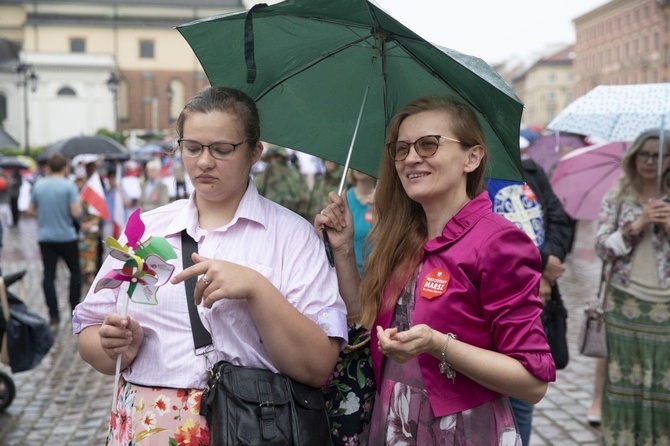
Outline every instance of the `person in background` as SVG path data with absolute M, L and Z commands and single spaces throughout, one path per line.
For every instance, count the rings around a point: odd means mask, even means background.
M 72 311 L 80 301 L 82 283 L 79 262 L 78 236 L 72 220 L 81 217 L 82 209 L 77 188 L 73 182 L 68 179 L 68 159 L 60 153 L 54 153 L 49 157 L 47 162 L 49 170 L 48 176 L 37 181 L 33 188 L 28 211 L 29 215 L 37 216 L 38 232 L 38 239 L 43 265 L 43 290 L 50 317 L 50 323 L 53 330 L 57 327 L 60 321 L 60 317 L 55 285 L 57 262 L 59 258 L 63 259 L 70 273 L 69 288 L 69 300 Z
M 472 109 L 464 103 L 444 98 L 423 98 L 407 104 L 391 120 L 386 141 L 387 154 L 382 157 L 375 197 L 376 216 L 370 235 L 371 250 L 360 282 L 353 249 L 353 221 L 344 196 L 330 195 L 331 203 L 315 219 L 316 228 L 326 224 L 333 249 L 340 290 L 351 315 L 360 315 L 361 324 L 372 329 L 372 359 L 377 389 L 367 445 L 414 444 L 518 444 L 520 440 L 508 395 L 534 404 L 544 396 L 549 382 L 555 380 L 555 367 L 540 320 L 542 305 L 537 296 L 541 268 L 539 252 L 527 235 L 503 217 L 495 214 L 483 183 L 488 153 L 481 127 Z
M 291 165 L 289 161 L 290 157 L 286 149 L 281 147 L 273 146 L 265 150 L 262 159 L 267 165 L 263 171 L 254 176 L 254 182 L 260 194 L 265 197 L 297 213 L 299 213 L 302 202 L 303 204 L 305 191 L 304 184 L 297 168 Z
M 170 202 L 168 189 L 160 177 L 162 166 L 160 159 L 153 159 L 146 163 L 145 170 L 146 175 L 139 202 L 139 207 L 144 211 L 148 211 L 164 205 Z
M 493 211 L 504 216 L 527 234 L 538 248 L 542 262 L 542 273 L 539 296 L 546 308 L 565 309 L 558 285 L 558 280 L 565 270 L 564 261 L 571 249 L 575 222 L 566 214 L 560 201 L 554 192 L 545 171 L 527 153 L 528 144 L 520 147 L 525 184 L 514 183 L 502 186 L 496 180 L 490 180 L 488 189 L 493 203 Z M 515 398 L 510 398 L 521 436 L 523 446 L 530 445 L 534 405 Z M 567 342 L 564 337 L 560 342 L 550 346 L 557 369 L 566 368 L 568 360 Z
M 605 311 L 608 351 L 606 376 L 602 406 L 602 428 L 605 444 L 657 445 L 667 443 L 670 436 L 670 388 L 668 384 L 670 327 L 670 132 L 664 132 L 664 145 L 660 147 L 660 129 L 652 129 L 641 133 L 622 156 L 623 175 L 603 199 L 596 235 L 596 252 L 604 262 L 612 263 L 609 273 L 610 286 Z
M 352 214 L 354 226 L 354 236 L 353 240 L 357 266 L 360 274 L 363 275 L 363 265 L 369 251 L 365 244 L 365 240 L 372 226 L 374 207 L 374 197 L 376 182 L 375 178 L 357 170 L 350 169 L 347 175 L 348 183 L 352 186 L 347 189 L 347 202 Z
M 15 227 L 17 226 L 20 218 L 20 212 L 18 203 L 21 189 L 23 182 L 22 176 L 19 168 L 14 167 L 10 170 L 9 179 L 9 188 L 8 186 L 10 201 L 10 206 L 12 217 L 12 226 Z
M 136 444 L 166 445 L 171 444 L 209 444 L 209 428 L 204 417 L 199 415 L 200 400 L 207 376 L 207 367 L 223 359 L 234 364 L 281 372 L 299 382 L 318 388 L 325 383 L 341 348 L 347 343 L 346 308 L 339 294 L 335 271 L 328 266 L 323 245 L 309 223 L 294 213 L 261 196 L 250 178 L 251 167 L 262 155 L 260 123 L 257 107 L 250 97 L 237 89 L 208 87 L 188 101 L 176 122 L 179 145 L 185 168 L 195 190 L 187 200 L 179 200 L 142 214 L 146 236 L 162 236 L 180 255 L 169 262 L 178 274 L 158 289 L 157 306 L 129 304 L 127 316 L 117 313 L 127 299 L 125 287 L 90 292 L 75 311 L 73 325 L 82 358 L 102 373 L 114 375 L 117 355 L 122 356 L 117 411 L 111 415 L 109 446 Z M 211 334 L 214 349 L 205 356 L 195 352 L 186 299 L 194 299 L 204 326 Z M 197 253 L 191 256 L 195 265 L 182 269 L 182 237 L 191 237 L 197 244 Z M 124 263 L 109 256 L 95 281 Z M 191 277 L 198 277 L 193 296 L 188 296 L 183 281 Z M 152 419 L 152 429 L 147 430 L 146 418 Z M 158 406 L 162 415 L 155 416 Z
M 101 160 L 97 157 L 93 155 L 78 155 L 84 157 L 81 163 L 84 167 L 83 178 L 79 177 L 75 180 L 80 192 L 82 212 L 79 221 L 79 253 L 82 281 L 85 286 L 90 286 L 95 275 L 102 265 L 102 256 L 103 250 L 102 231 L 104 220 L 99 211 L 96 210 L 92 202 L 89 202 L 85 196 L 81 194 L 84 187 L 93 187 L 92 181 L 99 183 L 97 188 L 92 188 L 102 194 L 105 189 L 98 173 L 100 166 Z M 105 199 L 101 196 L 98 196 L 99 199 Z
M 116 166 L 108 170 L 106 180 L 105 197 L 110 216 L 109 220 L 104 222 L 103 235 L 105 239 L 109 236 L 118 239 L 125 224 L 127 219 L 126 213 L 126 209 L 131 205 L 131 201 L 128 196 L 117 177 L 120 166 Z
M 328 160 L 323 160 L 324 168 L 324 172 L 315 176 L 313 188 L 309 192 L 306 200 L 303 204 L 302 216 L 309 221 L 313 221 L 315 216 L 329 203 L 328 197 L 330 192 L 338 190 L 344 170 L 343 166 Z

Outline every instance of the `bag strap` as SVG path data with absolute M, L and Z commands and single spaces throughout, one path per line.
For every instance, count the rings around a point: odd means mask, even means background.
M 604 310 L 607 304 L 609 291 L 611 283 L 612 275 L 612 271 L 614 260 L 609 262 L 604 262 L 602 266 L 601 274 L 601 278 L 598 292 L 600 297 L 599 302 L 600 307 Z M 621 213 L 622 205 L 621 200 L 618 205 L 616 215 L 615 222 L 618 226 L 618 221 Z M 609 264 L 609 270 L 607 275 L 607 279 L 605 279 L 606 274 L 605 273 Z
M 197 281 L 197 277 L 192 277 L 184 281 L 185 287 L 189 314 L 195 349 L 197 350 L 212 344 L 211 335 L 203 325 L 194 302 L 194 292 Z M 197 252 L 197 244 L 193 238 L 183 229 L 181 233 L 183 270 L 195 264 L 190 255 Z

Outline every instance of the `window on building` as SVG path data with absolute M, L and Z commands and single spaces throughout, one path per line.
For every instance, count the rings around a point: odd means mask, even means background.
M 650 15 L 650 9 L 649 5 L 645 5 L 644 8 L 644 19 L 647 20 L 649 19 Z
M 552 72 L 550 72 L 548 76 L 548 79 L 550 83 L 555 83 L 557 79 L 556 73 Z
M 657 30 L 654 34 L 653 39 L 653 49 L 656 51 L 658 51 L 660 46 L 660 36 L 658 31 Z
M 73 53 L 85 53 L 86 51 L 86 40 L 83 38 L 71 38 L 70 41 L 70 52 Z
M 639 23 L 639 11 L 637 8 L 634 12 L 634 14 L 633 23 L 635 24 Z
M 139 46 L 140 54 L 140 58 L 145 59 L 154 59 L 154 41 L 150 40 L 140 40 Z
M 72 88 L 68 87 L 63 87 L 58 90 L 57 95 L 57 96 L 61 97 L 68 96 L 73 96 L 73 97 L 77 96 L 75 91 Z

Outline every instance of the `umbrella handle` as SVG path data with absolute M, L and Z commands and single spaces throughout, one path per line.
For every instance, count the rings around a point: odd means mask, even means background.
M 321 229 L 322 231 L 324 245 L 328 261 L 331 267 L 335 266 L 333 250 L 332 249 L 327 232 L 327 228 L 324 224 Z

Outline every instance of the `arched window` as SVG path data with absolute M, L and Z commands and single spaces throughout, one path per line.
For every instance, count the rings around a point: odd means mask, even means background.
M 57 96 L 77 96 L 75 91 L 72 88 L 68 87 L 62 87 L 62 88 L 58 90 Z

